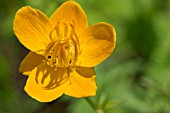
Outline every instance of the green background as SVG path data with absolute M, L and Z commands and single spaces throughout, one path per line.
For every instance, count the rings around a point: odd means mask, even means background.
M 98 91 L 96 96 L 91 98 L 99 109 L 104 109 L 104 113 L 170 113 L 170 0 L 76 0 L 82 7 L 86 13 L 89 22 L 89 26 L 101 22 L 106 22 L 111 24 L 115 27 L 117 34 L 117 45 L 115 50 L 111 56 L 106 61 L 95 67 L 97 78 Z M 41 103 L 33 99 L 26 94 L 23 89 L 27 78 L 18 72 L 19 65 L 23 58 L 29 51 L 24 46 L 19 43 L 12 30 L 14 17 L 17 10 L 26 5 L 39 9 L 50 17 L 50 15 L 65 1 L 63 0 L 2 0 L 0 2 L 0 113 L 92 113 L 94 112 L 92 108 L 85 99 L 77 99 L 72 97 L 64 96 L 50 103 Z

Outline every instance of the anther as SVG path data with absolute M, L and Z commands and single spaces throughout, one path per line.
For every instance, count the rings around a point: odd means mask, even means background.
M 77 36 L 74 30 L 72 25 L 60 22 L 56 25 L 56 27 L 51 31 L 50 36 L 50 38 L 53 39 L 55 38 L 55 40 L 51 40 L 53 41 L 48 45 L 44 54 L 45 55 L 47 64 L 51 66 L 56 68 L 58 67 L 62 67 L 66 68 L 72 66 L 74 66 L 75 61 L 76 62 L 79 49 L 79 44 Z

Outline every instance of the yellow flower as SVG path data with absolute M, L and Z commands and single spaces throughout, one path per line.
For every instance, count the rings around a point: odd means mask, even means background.
M 15 34 L 20 42 L 27 48 L 31 50 L 21 63 L 19 70 L 23 74 L 28 76 L 28 79 L 26 83 L 25 90 L 31 97 L 39 101 L 44 102 L 48 102 L 53 100 L 59 97 L 64 94 L 78 98 L 90 96 L 94 96 L 96 93 L 96 77 L 94 67 L 95 66 L 103 61 L 110 56 L 113 51 L 115 47 L 116 39 L 115 32 L 114 28 L 110 25 L 106 23 L 102 22 L 89 27 L 88 26 L 86 15 L 82 9 L 80 5 L 73 1 L 67 1 L 62 4 L 54 13 L 54 14 L 49 18 L 39 10 L 26 6 L 22 8 L 17 12 L 14 20 L 13 27 Z

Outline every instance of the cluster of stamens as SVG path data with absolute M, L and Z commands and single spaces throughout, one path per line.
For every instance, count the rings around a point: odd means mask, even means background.
M 78 51 L 79 47 L 79 43 L 75 32 L 73 28 L 70 24 L 62 23 L 58 23 L 55 28 L 51 31 L 50 35 L 50 39 L 52 40 L 47 46 L 46 51 L 45 49 L 44 55 L 46 59 L 45 61 L 49 66 L 57 68 L 58 67 L 67 67 L 74 66 L 75 63 L 77 59 Z

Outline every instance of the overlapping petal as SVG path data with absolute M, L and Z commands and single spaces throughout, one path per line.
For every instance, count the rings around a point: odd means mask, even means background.
M 67 73 L 67 69 L 65 68 L 59 68 L 55 70 L 49 66 L 45 63 L 42 63 L 32 71 L 26 83 L 25 90 L 31 97 L 36 99 L 37 100 L 41 102 L 49 102 L 61 96 L 65 91 L 68 86 L 67 78 L 68 79 Z
M 110 56 L 114 49 L 116 44 L 116 34 L 114 28 L 110 25 L 106 23 L 102 22 L 97 24 L 96 24 L 90 27 L 89 27 L 81 33 L 79 38 L 80 44 L 80 50 L 81 52 L 78 58 L 77 65 L 85 67 L 93 67 L 100 63 Z
M 24 7 L 17 12 L 14 20 L 13 27 L 15 34 L 21 43 L 30 50 L 35 52 L 40 51 L 45 49 L 45 45 L 46 43 L 50 42 L 49 34 L 52 28 L 53 28 L 53 24 L 51 23 L 50 19 L 40 11 L 36 9 L 32 9 L 31 7 L 27 6 L 25 7 Z
M 71 96 L 79 98 L 84 97 L 90 96 L 94 96 L 96 93 L 96 88 L 97 90 L 96 83 L 96 76 L 94 70 L 94 68 L 81 67 L 77 67 L 74 69 L 72 69 L 71 73 L 70 71 L 69 79 L 70 83 L 65 92 L 65 94 Z
M 31 51 L 28 53 L 28 54 L 22 61 L 19 68 L 19 71 L 25 75 L 27 75 L 28 76 L 35 67 L 36 67 L 43 62 L 44 59 L 45 61 L 45 57 L 41 55 L 38 55 L 38 54 Z
M 62 22 L 71 24 L 74 28 L 76 33 L 77 33 L 78 36 L 80 32 L 81 33 L 88 25 L 87 18 L 85 13 L 79 4 L 73 1 L 66 1 L 68 2 L 64 2 L 54 13 L 51 17 L 52 18 L 50 18 L 52 22 L 56 25 L 56 23 L 60 22 L 60 21 Z

